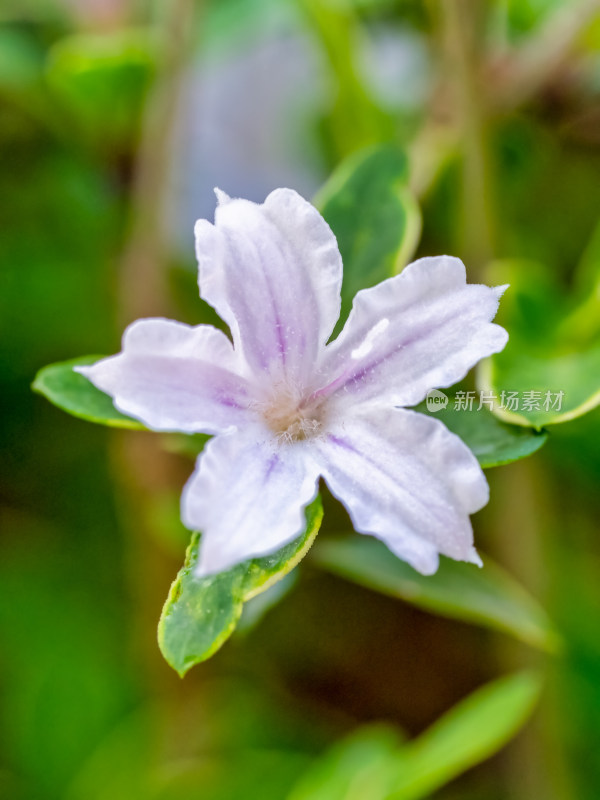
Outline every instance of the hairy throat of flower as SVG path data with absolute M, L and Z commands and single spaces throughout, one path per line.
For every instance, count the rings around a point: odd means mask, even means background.
M 283 443 L 291 443 L 317 437 L 321 431 L 323 426 L 323 409 L 319 406 L 304 407 L 301 402 L 297 403 L 292 402 L 288 396 L 279 398 L 268 404 L 262 411 L 263 417 L 267 425 L 276 435 L 279 441 Z

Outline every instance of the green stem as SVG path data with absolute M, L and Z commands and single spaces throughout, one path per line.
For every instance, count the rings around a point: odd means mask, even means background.
M 479 37 L 479 15 L 473 5 L 465 0 L 446 0 L 441 5 L 443 27 L 448 67 L 451 77 L 451 88 L 456 107 L 462 156 L 461 245 L 461 249 L 471 270 L 480 272 L 493 256 L 494 248 L 492 201 L 491 196 L 490 163 L 487 150 L 487 108 L 484 102 L 485 95 L 480 84 L 480 58 L 475 44 Z
M 491 505 L 486 515 L 494 542 L 494 550 L 500 561 L 545 605 L 550 594 L 552 577 L 549 573 L 552 563 L 548 551 L 548 541 L 554 519 L 554 500 L 548 485 L 548 470 L 544 468 L 543 454 L 494 471 L 489 475 L 491 486 Z M 575 800 L 565 756 L 557 703 L 553 664 L 548 662 L 548 658 L 516 642 L 503 642 L 497 650 L 497 658 L 503 671 L 532 667 L 545 668 L 547 681 L 541 704 L 530 727 L 524 730 L 507 754 L 507 766 L 510 797 L 519 800 L 542 798 L 549 800 Z
M 160 6 L 159 28 L 163 45 L 159 74 L 147 103 L 139 149 L 136 155 L 130 199 L 129 231 L 120 263 L 118 292 L 119 302 L 118 316 L 121 327 L 140 317 L 168 314 L 170 304 L 166 277 L 167 253 L 165 238 L 165 195 L 176 112 L 184 70 L 191 47 L 195 0 L 170 0 Z M 153 587 L 164 586 L 166 594 L 175 570 L 157 544 L 158 536 L 152 535 L 156 525 L 149 512 L 158 497 L 180 489 L 186 476 L 177 457 L 163 451 L 157 435 L 142 433 L 115 435 L 115 470 L 117 489 L 123 499 L 122 507 L 126 530 L 130 535 L 130 581 L 136 609 L 141 640 L 135 656 L 144 660 L 146 673 L 160 686 L 169 669 L 163 665 L 154 638 L 163 598 L 155 597 Z
M 129 233 L 121 260 L 119 290 L 119 315 L 121 324 L 126 324 L 141 316 L 164 315 L 168 310 L 168 296 L 165 273 L 165 198 L 177 105 L 180 99 L 182 74 L 190 47 L 190 35 L 193 29 L 194 0 L 170 0 L 161 6 L 160 28 L 163 46 L 159 74 L 146 106 L 139 148 L 135 162 L 130 204 Z

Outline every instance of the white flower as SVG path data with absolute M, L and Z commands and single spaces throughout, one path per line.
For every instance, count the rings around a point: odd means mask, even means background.
M 486 480 L 472 452 L 438 420 L 401 407 L 420 403 L 431 388 L 452 386 L 480 359 L 504 348 L 507 331 L 492 322 L 503 288 L 467 284 L 463 263 L 452 257 L 423 258 L 406 267 L 402 273 L 356 295 L 348 321 L 338 339 L 327 344 L 339 315 L 342 262 L 334 234 L 314 207 L 290 189 L 273 191 L 262 205 L 220 194 L 214 225 L 200 219 L 195 228 L 201 296 L 213 306 L 228 325 L 233 339 L 209 325 L 191 326 L 163 319 L 138 319 L 125 331 L 121 353 L 79 370 L 100 389 L 113 397 L 115 407 L 155 430 L 213 433 L 182 495 L 182 519 L 188 528 L 202 532 L 199 574 L 220 572 L 243 560 L 268 554 L 299 536 L 304 527 L 304 509 L 316 496 L 320 476 L 346 507 L 357 531 L 381 538 L 395 554 L 426 575 L 437 570 L 438 554 L 478 563 L 469 516 L 486 504 L 489 495 Z

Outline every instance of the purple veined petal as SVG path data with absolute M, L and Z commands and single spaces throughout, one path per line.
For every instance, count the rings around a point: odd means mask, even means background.
M 433 387 L 447 387 L 456 383 L 481 359 L 504 348 L 509 336 L 502 327 L 491 322 L 497 311 L 500 296 L 506 287 L 491 288 L 484 285 L 467 284 L 465 267 L 458 258 L 443 256 L 420 259 L 405 268 L 402 273 L 375 286 L 357 293 L 347 322 L 339 337 L 327 347 L 321 368 L 323 387 L 316 395 L 347 398 L 350 403 L 373 399 L 401 406 L 417 405 Z
M 250 389 L 246 380 L 238 374 L 239 368 L 238 359 L 227 336 L 212 326 L 202 325 L 194 327 L 166 319 L 138 319 L 124 332 L 121 353 L 77 370 L 90 380 L 96 387 L 110 395 L 117 409 L 139 420 L 151 429 L 215 434 L 246 423 L 252 418 Z
M 230 327 L 236 350 L 243 354 L 250 371 L 256 375 L 268 374 L 275 381 L 282 380 L 299 387 L 304 386 L 313 373 L 315 361 L 330 335 L 339 316 L 342 264 L 336 240 L 330 228 L 315 208 L 291 189 L 278 189 L 271 193 L 262 205 L 240 199 L 230 199 L 220 192 L 214 225 L 205 220 L 198 220 L 195 230 L 201 296 L 213 306 Z
M 269 554 L 301 535 L 305 527 L 304 508 L 316 497 L 318 486 L 318 471 L 304 444 L 280 445 L 257 424 L 239 432 L 216 437 L 208 443 L 198 460 L 196 470 L 186 485 L 182 497 L 182 519 L 187 528 L 202 531 L 198 574 L 204 576 L 222 571 L 244 560 Z
M 424 574 L 431 574 L 437 570 L 439 552 L 454 559 L 481 563 L 473 546 L 472 529 L 469 516 L 487 503 L 489 495 L 488 485 L 476 458 L 461 440 L 436 419 L 405 409 L 389 409 L 368 402 L 346 418 L 329 425 L 328 432 L 314 441 L 314 457 L 331 492 L 345 505 L 358 532 L 373 535 L 385 542 L 391 551 Z

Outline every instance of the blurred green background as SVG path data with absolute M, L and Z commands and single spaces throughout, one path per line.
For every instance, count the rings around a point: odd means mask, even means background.
M 82 354 L 117 352 L 123 325 L 140 316 L 158 314 L 194 323 L 212 319 L 197 297 L 192 222 L 213 212 L 215 183 L 230 194 L 261 200 L 272 187 L 291 186 L 310 198 L 344 158 L 369 145 L 393 143 L 408 152 L 412 190 L 422 209 L 423 229 L 416 255 L 447 252 L 464 258 L 473 279 L 493 280 L 500 263 L 526 262 L 516 277 L 538 301 L 509 304 L 502 324 L 524 327 L 541 343 L 558 299 L 581 299 L 600 273 L 600 4 L 551 0 L 430 0 L 164 0 L 154 3 L 129 0 L 3 0 L 0 10 L 0 196 L 2 463 L 0 591 L 0 797 L 10 800 L 267 800 L 285 798 L 318 757 L 346 735 L 371 723 L 387 723 L 399 738 L 417 735 L 480 685 L 516 668 L 535 667 L 545 674 L 543 695 L 533 719 L 504 750 L 435 792 L 439 800 L 596 800 L 600 785 L 600 549 L 598 538 L 600 458 L 598 410 L 552 430 L 548 444 L 528 460 L 488 471 L 493 499 L 475 520 L 476 541 L 541 601 L 565 643 L 559 653 L 545 655 L 502 634 L 436 615 L 325 572 L 309 557 L 287 581 L 276 605 L 249 604 L 241 627 L 218 654 L 181 680 L 164 662 L 155 641 L 156 624 L 170 584 L 181 565 L 189 535 L 177 522 L 178 497 L 192 463 L 177 451 L 177 442 L 141 432 L 113 432 L 69 417 L 29 390 L 37 369 Z M 341 509 L 327 496 L 323 539 L 350 526 Z M 318 798 L 379 799 L 374 782 Z M 598 301 L 586 316 L 586 337 L 598 341 Z

